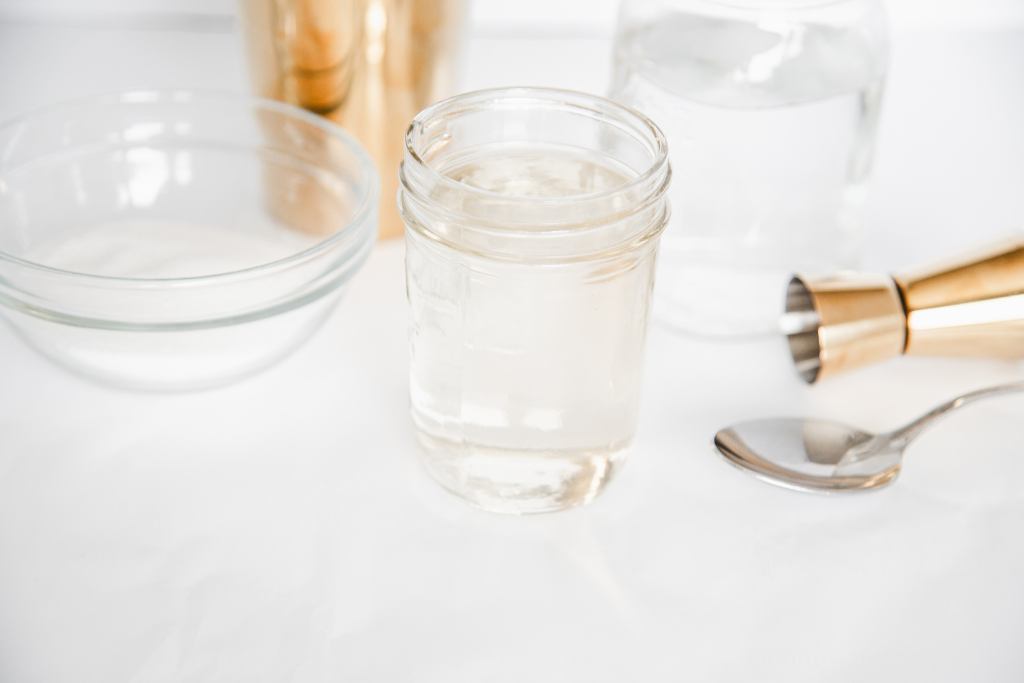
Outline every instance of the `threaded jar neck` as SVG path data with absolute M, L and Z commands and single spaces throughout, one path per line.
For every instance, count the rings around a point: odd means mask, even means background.
M 400 177 L 399 205 L 408 229 L 449 246 L 491 258 L 536 261 L 579 260 L 636 247 L 657 237 L 667 222 L 668 206 L 665 194 L 671 177 L 664 136 L 654 123 L 636 111 L 597 96 L 563 90 L 536 88 L 510 88 L 467 93 L 438 103 L 422 111 L 409 126 Z

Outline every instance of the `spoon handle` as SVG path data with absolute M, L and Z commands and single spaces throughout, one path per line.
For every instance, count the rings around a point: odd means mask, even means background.
M 966 393 L 937 406 L 927 413 L 889 434 L 892 443 L 904 447 L 926 429 L 942 417 L 959 408 L 983 399 L 1019 392 L 1024 392 L 1024 380 L 985 388 Z

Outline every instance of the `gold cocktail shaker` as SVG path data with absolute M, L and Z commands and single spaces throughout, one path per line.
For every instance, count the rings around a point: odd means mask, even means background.
M 239 0 L 254 87 L 260 95 L 292 103 L 332 119 L 358 138 L 374 159 L 381 178 L 380 237 L 395 237 L 404 230 L 395 205 L 398 169 L 404 149 L 404 133 L 409 122 L 420 109 L 452 92 L 464 13 L 464 0 Z
M 787 294 L 786 311 L 790 322 L 797 321 L 788 335 L 790 350 L 799 373 L 808 383 L 853 368 L 903 354 L 1024 358 L 1024 236 L 1015 237 L 959 258 L 895 276 L 849 273 L 823 277 L 796 276 L 791 280 Z

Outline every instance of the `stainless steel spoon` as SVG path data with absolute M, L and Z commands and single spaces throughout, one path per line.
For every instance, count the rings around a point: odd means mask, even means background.
M 773 484 L 801 490 L 834 491 L 874 489 L 890 482 L 899 474 L 904 450 L 924 430 L 955 409 L 985 398 L 1024 391 L 1024 382 L 1014 382 L 969 392 L 940 405 L 901 428 L 882 434 L 873 434 L 836 422 L 826 420 L 791 418 L 767 419 L 744 422 L 719 431 L 714 438 L 715 446 L 730 462 Z

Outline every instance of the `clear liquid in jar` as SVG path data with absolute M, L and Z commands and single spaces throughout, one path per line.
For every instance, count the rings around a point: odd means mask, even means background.
M 537 512 L 564 508 L 589 501 L 606 483 L 627 454 L 634 433 L 641 378 L 643 348 L 654 263 L 654 248 L 600 259 L 539 265 L 529 261 L 500 261 L 465 253 L 410 230 L 407 255 L 407 281 L 411 312 L 411 409 L 428 470 L 442 485 L 486 509 L 509 512 Z M 485 151 L 453 160 L 443 170 L 445 175 L 475 188 L 505 195 L 543 199 L 592 194 L 620 186 L 633 176 L 624 168 L 578 151 L 530 147 Z M 490 222 L 501 223 L 502 215 L 490 215 Z
M 618 36 L 612 96 L 646 113 L 662 128 L 668 139 L 674 178 L 669 192 L 674 213 L 662 241 L 655 309 L 657 319 L 690 332 L 730 335 L 777 331 L 786 284 L 793 271 L 819 271 L 856 266 L 860 247 L 859 215 L 869 170 L 882 89 L 879 61 L 859 28 L 734 16 L 715 17 L 680 12 L 628 29 Z

